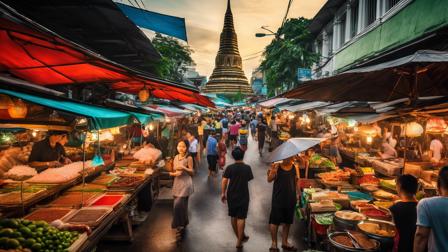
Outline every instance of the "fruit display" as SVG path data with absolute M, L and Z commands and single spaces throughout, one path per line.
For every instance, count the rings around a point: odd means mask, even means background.
M 24 219 L 2 219 L 0 222 L 0 249 L 29 249 L 33 251 L 66 251 L 79 236 L 79 232 L 61 231 L 56 228 L 51 226 L 46 221 L 32 221 Z
M 335 169 L 336 167 L 334 163 L 330 160 L 317 154 L 314 154 L 309 160 L 309 164 L 310 168 L 328 168 Z

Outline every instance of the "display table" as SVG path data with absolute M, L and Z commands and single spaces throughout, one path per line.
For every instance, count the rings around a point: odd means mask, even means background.
M 376 172 L 382 175 L 389 177 L 397 176 L 401 174 L 403 169 L 404 161 L 401 157 L 397 159 L 389 160 L 375 160 L 372 162 L 372 166 L 375 171 Z

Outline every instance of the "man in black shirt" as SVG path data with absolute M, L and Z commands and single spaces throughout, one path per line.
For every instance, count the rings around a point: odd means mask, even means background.
M 28 160 L 29 164 L 34 167 L 58 167 L 65 163 L 71 162 L 66 156 L 64 148 L 59 142 L 67 133 L 63 131 L 48 131 L 48 137 L 34 144 Z
M 244 156 L 244 152 L 240 147 L 236 147 L 232 152 L 232 156 L 235 160 L 235 163 L 227 167 L 223 175 L 222 184 L 222 190 L 221 199 L 224 204 L 227 199 L 229 214 L 231 218 L 231 223 L 236 236 L 237 236 L 237 248 L 241 248 L 244 246 L 241 244 L 249 239 L 245 234 L 244 230 L 245 226 L 245 220 L 247 217 L 248 208 L 250 199 L 249 195 L 248 182 L 254 178 L 251 169 L 251 167 L 243 162 Z
M 392 206 L 390 208 L 394 221 L 398 231 L 398 235 L 399 239 L 398 244 L 398 252 L 404 252 L 413 251 L 414 236 L 416 231 L 417 213 L 417 201 L 415 196 L 418 188 L 418 180 L 414 176 L 407 174 L 408 175 L 403 175 L 397 178 L 396 186 L 398 194 L 400 197 L 400 201 L 396 203 Z

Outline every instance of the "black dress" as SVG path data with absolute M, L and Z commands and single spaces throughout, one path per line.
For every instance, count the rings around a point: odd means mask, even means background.
M 262 150 L 264 146 L 265 139 L 267 127 L 267 125 L 263 123 L 259 123 L 257 126 L 258 136 L 258 146 L 259 150 Z
M 284 224 L 292 224 L 293 222 L 294 212 L 297 200 L 296 185 L 296 170 L 294 166 L 288 171 L 286 171 L 281 168 L 278 169 L 276 178 L 275 178 L 273 187 L 272 202 L 269 224 L 273 224 L 277 225 Z

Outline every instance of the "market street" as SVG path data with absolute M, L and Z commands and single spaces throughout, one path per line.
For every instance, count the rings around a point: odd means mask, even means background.
M 121 251 L 146 251 L 157 252 L 180 251 L 235 251 L 235 238 L 230 225 L 230 219 L 227 215 L 227 206 L 220 202 L 220 192 L 221 172 L 216 179 L 209 179 L 206 163 L 203 158 L 200 171 L 194 178 L 195 191 L 189 203 L 189 212 L 190 222 L 184 242 L 180 246 L 176 247 L 174 232 L 171 228 L 172 210 L 172 203 L 157 203 L 146 222 L 134 230 L 134 240 L 133 244 L 114 242 L 102 243 L 98 250 L 106 252 Z M 246 231 L 250 238 L 244 245 L 243 251 L 268 251 L 271 241 L 268 226 L 272 189 L 272 184 L 267 183 L 266 178 L 267 164 L 263 163 L 258 154 L 257 143 L 250 138 L 247 152 L 244 161 L 251 166 L 255 178 L 249 185 L 251 199 L 246 226 Z M 298 252 L 303 249 L 302 231 L 299 227 L 298 223 L 294 223 L 291 229 L 290 240 L 298 247 Z M 227 164 L 231 164 L 233 161 L 228 152 L 227 159 Z M 266 146 L 265 154 L 269 153 Z

